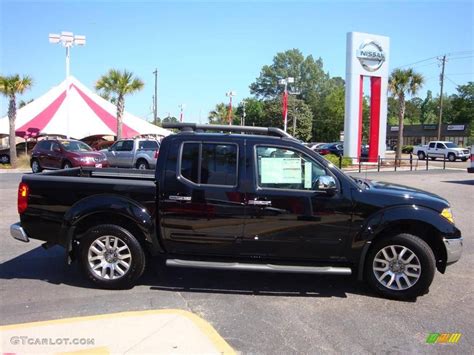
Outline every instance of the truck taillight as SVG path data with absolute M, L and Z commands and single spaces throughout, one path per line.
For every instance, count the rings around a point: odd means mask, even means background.
M 20 214 L 24 213 L 28 206 L 29 188 L 27 184 L 22 182 L 19 184 L 18 193 L 18 201 L 17 205 L 18 209 L 18 213 Z
M 154 158 L 157 159 L 159 155 L 159 150 L 155 151 L 155 153 Z

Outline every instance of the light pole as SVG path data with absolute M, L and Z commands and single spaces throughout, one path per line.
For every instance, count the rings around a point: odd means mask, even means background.
M 154 94 L 154 103 L 153 108 L 154 120 L 154 124 L 157 125 L 157 118 L 158 114 L 157 109 L 157 78 L 158 72 L 156 68 L 155 69 L 154 73 L 153 71 L 155 81 Z
M 183 122 L 184 116 L 184 112 L 185 104 L 181 104 L 178 106 L 180 109 L 180 122 Z
M 67 32 L 63 31 L 60 35 L 58 34 L 49 34 L 49 42 L 55 44 L 61 43 L 66 49 L 66 78 L 70 76 L 70 48 L 74 46 L 84 46 L 86 43 L 86 37 L 82 35 L 75 35 L 71 32 Z
M 242 100 L 243 108 L 243 113 L 241 121 L 241 126 L 245 126 L 246 114 L 246 100 L 244 100 L 246 99 Z
M 281 79 L 279 80 L 279 84 L 284 86 L 283 100 L 282 101 L 283 107 L 282 114 L 283 112 L 284 128 L 285 133 L 287 130 L 287 125 L 288 105 L 288 84 L 293 83 L 294 83 L 294 78 L 292 77 L 287 77 L 289 78 Z
M 236 92 L 232 91 L 230 91 L 226 93 L 226 96 L 229 97 L 230 100 L 228 114 L 228 121 L 229 125 L 232 125 L 232 97 L 235 96 L 236 96 Z

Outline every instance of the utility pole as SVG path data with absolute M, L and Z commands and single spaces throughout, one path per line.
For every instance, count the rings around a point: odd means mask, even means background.
M 443 103 L 443 94 L 444 76 L 446 59 L 446 55 L 444 55 L 441 60 L 442 64 L 442 68 L 440 76 L 440 106 L 439 111 L 438 130 L 438 134 L 437 138 L 439 142 L 441 139 L 441 129 L 442 123 Z
M 245 126 L 246 122 L 245 124 L 246 116 L 246 103 L 245 99 L 242 101 L 243 105 L 243 115 L 241 121 L 241 126 Z
M 154 98 L 153 112 L 154 114 L 154 124 L 157 125 L 157 88 L 157 76 L 158 72 L 156 67 L 155 70 L 153 73 L 155 76 L 155 86 L 154 91 L 155 89 Z
M 226 96 L 229 97 L 230 101 L 229 100 L 228 115 L 227 120 L 229 125 L 232 125 L 232 112 L 233 114 L 232 107 L 232 99 L 235 95 L 236 97 L 236 92 L 232 91 L 230 91 L 226 93 Z

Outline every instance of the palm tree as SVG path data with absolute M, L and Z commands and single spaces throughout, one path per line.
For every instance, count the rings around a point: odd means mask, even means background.
M 15 168 L 17 163 L 15 126 L 16 120 L 16 96 L 23 93 L 30 88 L 33 84 L 31 77 L 27 76 L 20 77 L 20 75 L 16 74 L 15 75 L 5 76 L 0 76 L 0 93 L 9 99 L 9 107 L 8 111 L 9 123 L 9 134 L 10 156 L 10 163 L 13 168 Z
M 140 90 L 145 86 L 141 79 L 134 77 L 133 73 L 126 70 L 121 71 L 116 69 L 111 69 L 108 73 L 100 77 L 95 86 L 95 89 L 100 92 L 101 96 L 109 98 L 113 102 L 112 100 L 115 100 L 117 109 L 117 139 L 122 139 L 122 120 L 125 104 L 125 95 L 131 94 Z M 115 94 L 115 98 L 111 96 Z
M 402 150 L 403 140 L 403 122 L 405 113 L 406 95 L 415 95 L 424 83 L 424 77 L 410 68 L 408 69 L 395 69 L 390 76 L 388 87 L 393 96 L 397 98 L 399 107 L 398 110 L 399 122 L 398 143 L 397 141 L 396 159 L 400 159 Z
M 229 117 L 228 119 L 229 111 L 229 106 L 224 103 L 220 103 L 216 105 L 214 110 L 210 111 L 208 117 L 210 125 L 211 124 L 220 124 L 222 125 L 229 124 Z M 232 109 L 232 124 L 238 124 L 237 121 L 236 109 L 234 106 Z

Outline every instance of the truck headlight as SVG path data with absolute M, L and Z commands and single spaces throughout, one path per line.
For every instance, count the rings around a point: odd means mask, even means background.
M 446 208 L 442 210 L 441 215 L 442 216 L 449 221 L 454 224 L 454 218 L 452 212 L 450 208 Z

